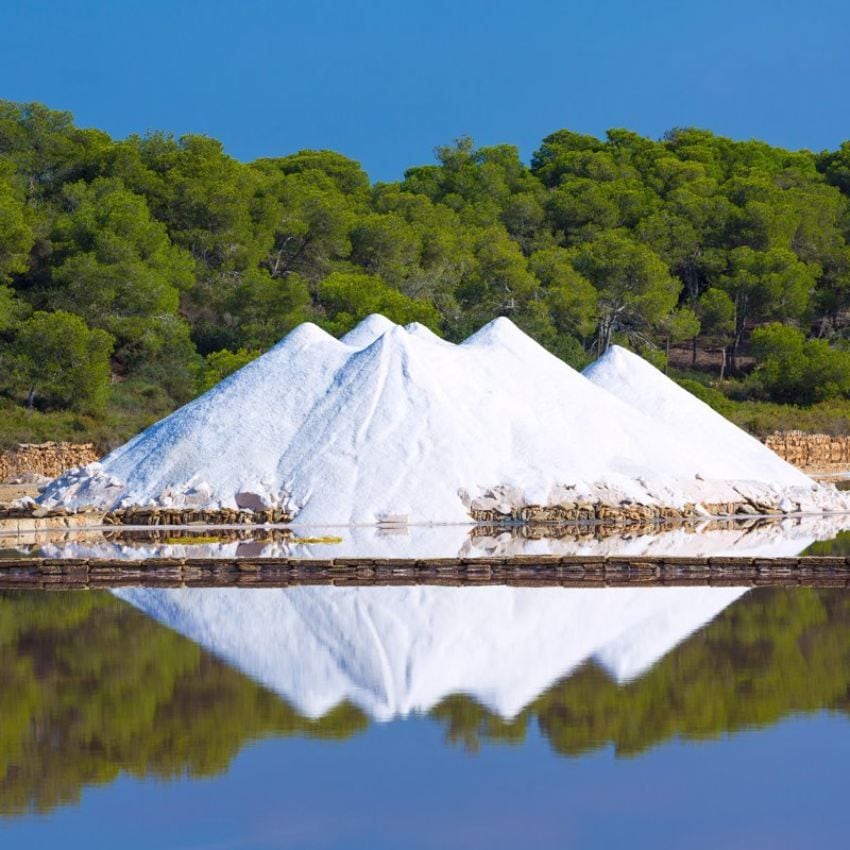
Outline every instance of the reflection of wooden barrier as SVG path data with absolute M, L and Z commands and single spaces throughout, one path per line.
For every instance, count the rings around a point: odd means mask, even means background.
M 176 587 L 284 587 L 300 585 L 482 585 L 588 587 L 702 585 L 723 586 L 797 586 L 850 587 L 850 559 L 842 557 L 753 558 L 627 558 L 575 556 L 516 556 L 508 558 L 455 558 L 418 560 L 351 558 L 313 560 L 277 558 L 233 560 L 187 559 L 110 560 L 92 559 L 0 559 L 0 589 L 40 589 L 61 590 L 127 586 Z

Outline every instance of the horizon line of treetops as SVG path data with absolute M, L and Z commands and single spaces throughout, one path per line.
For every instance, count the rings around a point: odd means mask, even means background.
M 673 344 L 689 343 L 694 351 L 723 351 L 715 369 L 740 382 L 750 396 L 803 404 L 850 395 L 850 141 L 823 153 L 784 150 L 759 141 L 734 141 L 701 129 L 675 128 L 656 141 L 622 129 L 609 130 L 603 140 L 562 129 L 546 137 L 527 165 L 512 144 L 476 148 L 468 137 L 435 149 L 436 163 L 409 168 L 402 181 L 372 184 L 358 163 L 334 151 L 311 150 L 244 163 L 228 156 L 215 138 L 153 132 L 116 141 L 101 130 L 77 128 L 70 114 L 37 105 L 0 101 L 0 407 L 76 411 L 98 416 L 116 402 L 173 408 L 272 345 L 297 324 L 310 319 L 338 336 L 369 313 L 379 312 L 398 322 L 418 321 L 457 341 L 499 314 L 508 316 L 554 354 L 579 367 L 617 340 L 661 362 Z M 756 359 L 751 375 L 741 368 L 741 351 Z

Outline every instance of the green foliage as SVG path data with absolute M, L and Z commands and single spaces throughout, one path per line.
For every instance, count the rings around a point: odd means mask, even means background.
M 615 332 L 641 331 L 661 322 L 676 306 L 682 284 L 670 275 L 664 262 L 650 249 L 618 231 L 610 231 L 599 236 L 595 241 L 583 244 L 574 251 L 572 262 L 576 269 L 593 284 L 598 293 L 598 338 L 600 351 L 607 350 Z
M 844 141 L 837 152 L 824 151 L 817 159 L 818 170 L 824 173 L 829 183 L 837 187 L 846 195 L 850 195 L 850 141 Z
M 431 714 L 445 725 L 448 740 L 476 751 L 482 743 L 516 743 L 524 740 L 530 725 L 535 722 L 551 746 L 562 755 L 576 757 L 611 745 L 619 757 L 634 756 L 673 738 L 704 740 L 750 728 L 770 725 L 791 714 L 829 710 L 847 713 L 848 650 L 845 638 L 850 620 L 850 602 L 844 592 L 799 589 L 790 590 L 759 589 L 750 593 L 632 682 L 617 684 L 594 663 L 587 663 L 545 692 L 508 724 L 468 697 L 446 698 Z
M 757 374 L 757 379 L 769 395 L 781 395 L 787 392 L 793 396 L 802 384 L 806 370 L 805 357 L 805 337 L 799 330 L 779 323 L 774 323 L 760 328 L 755 331 L 753 339 L 753 351 L 760 364 Z
M 738 142 L 695 128 L 676 128 L 657 141 L 615 128 L 599 139 L 562 129 L 545 138 L 527 166 L 511 144 L 477 148 L 469 137 L 435 149 L 435 163 L 408 169 L 402 182 L 371 186 L 361 165 L 334 151 L 310 150 L 244 164 L 227 155 L 218 141 L 201 135 L 174 137 L 158 131 L 117 141 L 100 131 L 76 128 L 71 115 L 41 106 L 0 101 L 0 357 L 10 358 L 16 328 L 35 311 L 67 311 L 113 336 L 112 390 L 90 433 L 103 433 L 107 421 L 128 422 L 125 388 L 159 387 L 169 408 L 185 401 L 213 374 L 202 359 L 215 352 L 264 351 L 300 322 L 312 319 L 339 333 L 375 309 L 403 321 L 419 319 L 450 340 L 459 340 L 496 316 L 508 316 L 554 354 L 578 366 L 619 338 L 644 352 L 664 351 L 690 340 L 695 369 L 725 361 L 723 392 L 759 394 L 804 405 L 847 394 L 840 343 L 850 335 L 850 143 L 819 155 L 783 150 L 758 141 Z M 798 328 L 806 337 L 807 376 L 779 389 L 766 365 L 757 381 L 746 381 L 751 334 L 769 321 Z M 22 404 L 20 389 L 6 376 L 0 394 Z
M 545 291 L 545 300 L 554 326 L 557 331 L 583 337 L 589 337 L 595 327 L 597 304 L 597 291 L 592 284 L 577 271 L 573 264 L 570 252 L 562 248 L 548 248 L 536 252 L 529 258 L 529 270 L 538 280 Z
M 205 365 L 199 378 L 198 387 L 199 392 L 204 392 L 210 389 L 226 377 L 245 366 L 259 355 L 259 351 L 250 351 L 243 348 L 235 352 L 223 350 L 209 354 L 205 359 Z
M 850 433 L 850 400 L 843 398 L 830 399 L 804 407 L 752 399 L 734 400 L 717 388 L 693 379 L 677 377 L 678 383 L 738 426 L 758 437 L 763 438 L 778 431 L 801 430 L 805 432 L 831 434 L 841 436 Z
M 25 317 L 29 311 L 27 303 L 16 297 L 14 290 L 6 286 L 0 285 L 0 335 L 8 333 L 15 328 L 19 321 Z
M 221 312 L 209 314 L 209 325 L 196 321 L 195 334 L 199 349 L 203 352 L 212 345 L 263 350 L 270 348 L 297 325 L 314 317 L 308 282 L 295 273 L 282 277 L 272 277 L 265 268 L 246 272 L 222 299 Z
M 11 274 L 26 271 L 28 255 L 34 241 L 34 235 L 28 221 L 22 193 L 16 190 L 12 183 L 13 175 L 11 168 L 0 160 L 0 283 L 8 279 Z
M 199 647 L 106 593 L 54 594 L 13 592 L 0 595 L 0 792 L 0 815 L 49 810 L 60 804 L 76 801 L 85 786 L 113 781 L 123 772 L 139 777 L 209 776 L 223 771 L 244 744 L 266 735 L 344 738 L 360 732 L 368 724 L 362 712 L 344 702 L 317 720 L 303 717 L 277 697 L 203 651 Z
M 320 286 L 319 293 L 327 314 L 326 324 L 332 333 L 340 335 L 348 331 L 359 321 L 373 313 L 381 313 L 394 322 L 401 324 L 417 321 L 433 327 L 438 325 L 438 313 L 432 304 L 409 298 L 387 284 L 380 277 L 365 274 L 336 272 L 328 277 Z
M 711 288 L 702 294 L 697 303 L 696 314 L 701 324 L 701 328 L 706 334 L 717 338 L 724 339 L 732 335 L 735 329 L 735 303 L 726 291 L 716 288 Z
M 6 358 L 6 362 L 11 389 L 27 396 L 28 406 L 32 407 L 36 400 L 48 407 L 66 407 L 77 411 L 97 412 L 105 406 L 110 380 L 109 357 L 113 344 L 113 338 L 103 330 L 91 329 L 77 316 L 61 311 L 50 313 L 38 311 L 19 326 Z
M 664 316 L 657 324 L 658 331 L 663 334 L 668 343 L 673 342 L 678 342 L 695 337 L 699 334 L 701 327 L 700 321 L 695 312 L 688 307 L 684 306 L 675 309 Z
M 685 378 L 680 378 L 678 382 L 680 386 L 688 391 L 720 413 L 730 418 L 735 403 L 731 401 L 720 390 L 706 385 L 696 380 Z
M 739 344 L 749 324 L 754 321 L 803 319 L 808 309 L 810 296 L 815 286 L 817 269 L 801 261 L 792 251 L 781 248 L 758 251 L 746 246 L 733 249 L 729 254 L 727 272 L 719 277 L 717 285 L 728 294 L 734 305 L 734 319 L 735 325 L 734 346 Z
M 752 347 L 759 364 L 754 376 L 769 398 L 775 401 L 784 402 L 798 400 L 805 404 L 836 398 L 850 393 L 850 351 L 836 348 L 821 339 L 806 340 L 801 331 L 778 323 L 771 323 L 753 331 Z
M 15 181 L 31 202 L 38 202 L 50 199 L 63 184 L 82 179 L 92 179 L 99 173 L 101 159 L 112 143 L 107 134 L 94 130 L 85 130 L 75 127 L 71 113 L 52 110 L 38 103 L 23 104 L 0 100 L 0 161 L 11 166 L 15 176 Z
M 178 314 L 180 290 L 190 288 L 192 281 L 192 264 L 189 256 L 170 244 L 163 224 L 151 219 L 144 199 L 128 191 L 115 179 L 98 178 L 90 184 L 76 183 L 65 187 L 62 199 L 63 212 L 55 220 L 52 239 L 58 261 L 54 269 L 48 297 L 52 303 L 83 316 L 92 327 L 100 327 L 112 334 L 116 341 L 115 358 L 124 368 L 132 371 L 145 361 L 162 355 L 164 346 L 173 344 L 180 325 Z M 188 341 L 187 326 L 183 333 Z

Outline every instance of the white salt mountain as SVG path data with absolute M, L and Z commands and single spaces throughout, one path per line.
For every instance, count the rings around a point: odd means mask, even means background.
M 682 440 L 688 442 L 701 459 L 710 460 L 713 476 L 718 478 L 772 482 L 780 486 L 805 487 L 812 482 L 803 472 L 782 459 L 758 440 L 736 426 L 709 406 L 671 380 L 643 358 L 615 344 L 600 358 L 585 369 L 582 374 L 593 383 L 635 408 L 643 414 L 676 430 Z
M 675 646 L 746 592 L 744 588 L 575 589 L 396 587 L 303 587 L 281 590 L 120 589 L 116 594 L 172 629 L 177 630 L 286 699 L 306 716 L 320 717 L 346 699 L 379 721 L 429 710 L 451 694 L 465 693 L 504 718 L 513 718 L 539 694 L 591 658 L 620 682 L 638 677 Z
M 412 523 L 469 523 L 471 507 L 506 512 L 525 505 L 550 505 L 588 501 L 615 506 L 626 503 L 675 507 L 751 500 L 790 511 L 842 510 L 848 507 L 842 496 L 794 471 L 766 449 L 759 457 L 732 440 L 726 446 L 697 439 L 703 420 L 713 429 L 716 415 L 708 409 L 681 430 L 641 411 L 554 358 L 505 318 L 494 320 L 460 345 L 448 344 L 420 325 L 398 326 L 379 316 L 370 316 L 340 341 L 310 323 L 299 326 L 270 351 L 109 455 L 104 461 L 62 476 L 39 499 L 47 507 L 114 509 L 133 506 L 284 507 L 302 525 L 375 524 L 388 515 L 406 515 Z M 657 376 L 654 370 L 647 387 L 656 393 Z

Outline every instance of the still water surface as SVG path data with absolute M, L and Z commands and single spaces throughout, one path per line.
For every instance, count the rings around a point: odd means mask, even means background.
M 507 557 L 518 555 L 604 556 L 773 557 L 795 556 L 817 546 L 819 554 L 825 554 L 831 541 L 850 539 L 850 514 L 692 521 L 670 525 L 653 523 L 620 527 L 595 524 L 531 525 L 418 525 L 384 528 L 369 526 L 291 527 L 199 527 L 168 528 L 86 527 L 70 530 L 48 530 L 18 534 L 4 534 L 0 528 L 0 559 L 24 557 L 138 559 L 167 557 L 217 559 L 268 557 L 305 558 L 366 557 L 382 558 Z
M 829 589 L 665 589 L 627 590 L 380 588 L 295 588 L 287 590 L 124 591 L 124 599 L 106 592 L 0 593 L 0 847 L 252 848 L 779 847 L 846 847 L 846 782 L 850 758 L 850 593 Z

